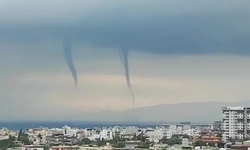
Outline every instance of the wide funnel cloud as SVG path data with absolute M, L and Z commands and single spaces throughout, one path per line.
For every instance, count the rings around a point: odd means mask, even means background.
M 73 77 L 76 88 L 78 85 L 77 72 L 74 66 L 74 64 L 72 60 L 71 46 L 72 44 L 71 38 L 67 37 L 68 38 L 64 38 L 63 41 L 63 49 L 66 61 Z

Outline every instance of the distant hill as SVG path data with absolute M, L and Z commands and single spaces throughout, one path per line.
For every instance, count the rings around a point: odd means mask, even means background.
M 250 101 L 243 101 L 241 102 L 199 102 L 186 103 L 174 104 L 168 104 L 151 106 L 132 109 L 128 110 L 120 111 L 107 111 L 96 113 L 82 114 L 81 117 L 82 119 L 90 121 L 108 121 L 131 122 L 176 122 L 187 121 L 201 123 L 211 123 L 217 120 L 221 120 L 221 107 L 226 106 L 250 106 Z

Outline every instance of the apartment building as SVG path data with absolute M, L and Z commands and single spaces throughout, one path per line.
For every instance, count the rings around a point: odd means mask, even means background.
M 156 129 L 153 131 L 149 131 L 144 134 L 150 139 L 148 140 L 155 142 L 159 142 L 164 136 L 164 132 L 166 132 L 166 130 L 159 128 L 160 129 Z
M 222 139 L 226 141 L 227 140 L 230 138 L 235 139 L 235 138 L 240 139 L 247 138 L 245 137 L 250 137 L 250 107 L 241 107 L 237 106 L 239 107 L 222 107 L 222 126 L 223 135 Z
M 113 139 L 113 135 L 114 137 L 112 130 L 110 129 L 103 128 L 101 132 L 100 130 L 100 134 L 99 134 L 101 139 L 109 140 Z

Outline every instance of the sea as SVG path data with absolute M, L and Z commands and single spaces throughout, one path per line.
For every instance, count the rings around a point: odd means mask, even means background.
M 78 121 L 36 121 L 9 121 L 7 122 L 0 122 L 0 128 L 7 128 L 14 131 L 18 131 L 21 129 L 25 130 L 26 129 L 32 129 L 41 127 L 52 128 L 58 128 L 62 127 L 66 125 L 71 127 L 75 127 L 80 129 L 91 128 L 113 127 L 116 126 L 136 126 L 140 128 L 144 128 L 149 127 L 153 128 L 162 124 L 158 123 L 144 123 L 126 122 L 96 122 Z

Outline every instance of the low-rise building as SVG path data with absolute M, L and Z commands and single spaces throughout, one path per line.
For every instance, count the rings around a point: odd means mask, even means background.
M 44 150 L 44 146 L 38 145 L 26 145 L 24 146 L 12 148 L 8 148 L 7 150 Z

